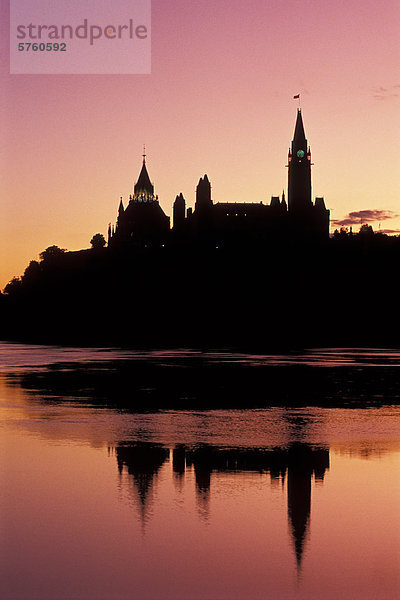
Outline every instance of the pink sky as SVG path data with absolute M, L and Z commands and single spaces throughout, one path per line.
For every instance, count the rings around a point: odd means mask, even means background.
M 182 191 L 189 206 L 193 204 L 197 180 L 206 172 L 212 184 L 214 201 L 267 201 L 287 186 L 286 154 L 293 135 L 297 104 L 292 95 L 301 93 L 304 122 L 313 157 L 313 195 L 323 195 L 334 219 L 344 218 L 349 212 L 366 209 L 385 210 L 400 215 L 399 186 L 400 7 L 397 0 L 374 1 L 261 0 L 152 0 L 152 75 L 8 75 L 8 13 L 6 0 L 0 0 L 3 15 L 1 102 L 2 137 L 0 235 L 0 288 L 13 276 L 22 274 L 27 264 L 52 243 L 71 250 L 87 247 L 94 232 L 106 233 L 108 223 L 115 220 L 120 196 L 126 200 L 139 173 L 144 142 L 147 149 L 149 172 L 164 211 L 171 216 L 174 197 Z M 381 229 L 400 229 L 400 217 L 381 222 Z

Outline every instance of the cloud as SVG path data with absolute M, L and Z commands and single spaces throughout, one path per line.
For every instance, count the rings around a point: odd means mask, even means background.
M 400 96 L 400 84 L 396 84 L 388 87 L 378 86 L 372 88 L 372 93 L 374 98 L 382 100 L 386 100 L 386 99 Z
M 368 209 L 363 210 L 348 213 L 343 219 L 332 220 L 332 224 L 336 226 L 345 226 L 360 225 L 367 223 L 384 221 L 396 218 L 400 216 L 392 211 L 388 210 Z
M 380 229 L 379 232 L 383 234 L 390 235 L 400 235 L 400 229 Z

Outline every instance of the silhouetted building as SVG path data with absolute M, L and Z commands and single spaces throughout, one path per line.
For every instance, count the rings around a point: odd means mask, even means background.
M 210 182 L 206 174 L 200 179 L 196 189 L 195 207 L 186 209 L 186 203 L 182 193 L 176 197 L 173 207 L 173 228 L 171 232 L 169 220 L 160 206 L 148 174 L 144 154 L 142 168 L 137 182 L 134 187 L 134 194 L 130 196 L 128 206 L 124 208 L 122 198 L 119 207 L 116 228 L 109 227 L 109 246 L 127 245 L 159 247 L 171 242 L 175 245 L 204 245 L 212 247 L 233 247 L 244 244 L 248 245 L 293 239 L 318 240 L 327 239 L 329 235 L 329 213 L 322 197 L 317 198 L 313 204 L 311 192 L 311 153 L 305 134 L 301 111 L 298 109 L 294 134 L 288 157 L 288 205 L 283 192 L 281 197 L 273 195 L 269 205 L 262 202 L 223 202 L 213 203 Z
M 296 233 L 328 237 L 329 233 L 329 211 L 326 209 L 323 197 L 316 198 L 315 204 L 312 203 L 311 182 L 311 152 L 306 138 L 300 109 L 298 109 L 294 135 L 288 155 L 288 210 L 294 234 Z
M 182 193 L 176 197 L 173 208 L 173 221 L 174 227 L 178 232 L 182 227 L 185 220 L 185 200 Z
M 159 247 L 166 244 L 170 228 L 170 221 L 162 209 L 159 204 L 158 197 L 154 193 L 154 187 L 150 180 L 147 170 L 145 157 L 144 153 L 142 168 L 138 179 L 134 187 L 134 194 L 130 195 L 128 205 L 124 209 L 122 198 L 119 205 L 117 223 L 114 231 L 109 227 L 108 233 L 110 246 L 127 245 L 140 246 Z
M 327 239 L 329 235 L 329 212 L 326 208 L 323 197 L 317 198 L 313 205 L 311 194 L 311 153 L 305 135 L 301 111 L 298 109 L 294 135 L 288 159 L 288 206 L 286 203 L 284 191 L 281 196 L 272 196 L 270 204 L 247 202 L 221 202 L 214 204 L 211 195 L 211 186 L 206 174 L 200 179 L 196 192 L 195 211 L 188 211 L 185 219 L 181 218 L 184 205 L 182 196 L 177 197 L 174 206 L 174 224 L 173 231 L 181 233 L 185 229 L 187 233 L 186 240 L 195 240 L 215 245 L 217 247 L 231 247 L 243 243 L 247 245 L 261 242 L 284 241 L 291 238 L 316 239 Z

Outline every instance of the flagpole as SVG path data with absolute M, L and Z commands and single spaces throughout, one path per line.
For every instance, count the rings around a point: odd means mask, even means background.
M 298 94 L 294 96 L 293 95 L 293 99 L 298 99 L 298 106 L 299 110 L 301 108 L 300 101 L 300 93 Z

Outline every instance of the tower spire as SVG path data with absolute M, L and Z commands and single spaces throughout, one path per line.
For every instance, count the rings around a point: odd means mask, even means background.
M 298 107 L 294 135 L 289 152 L 288 161 L 289 168 L 288 173 L 288 206 L 289 212 L 302 212 L 312 207 L 311 192 L 311 154 L 306 137 L 303 123 L 301 109 Z
M 301 108 L 297 108 L 297 116 L 295 128 L 294 136 L 292 144 L 292 150 L 297 149 L 303 149 L 303 150 L 307 148 L 307 141 L 304 128 L 302 117 Z
M 138 179 L 134 187 L 134 196 L 144 194 L 148 197 L 154 197 L 154 187 L 150 180 L 147 169 L 146 162 L 145 163 L 146 156 L 145 147 L 144 145 L 143 152 L 143 162 L 140 174 Z

